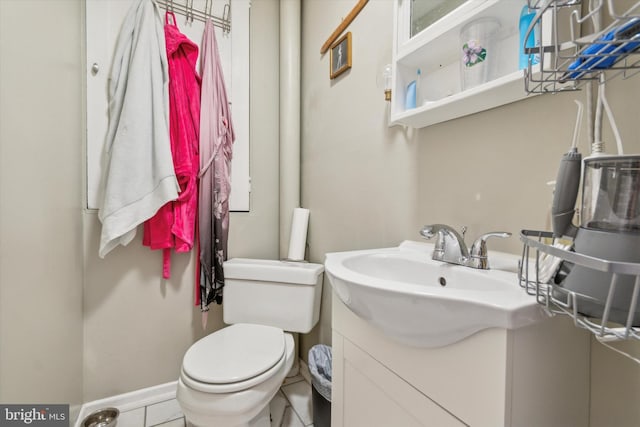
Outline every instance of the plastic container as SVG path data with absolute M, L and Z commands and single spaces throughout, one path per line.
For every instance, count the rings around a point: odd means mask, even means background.
M 539 56 L 532 54 L 525 54 L 524 48 L 532 48 L 536 46 L 537 39 L 539 38 L 539 25 L 537 25 L 526 40 L 525 39 L 527 31 L 532 21 L 535 16 L 535 12 L 529 9 L 528 5 L 524 5 L 521 11 L 519 22 L 519 69 L 523 69 L 528 67 L 529 58 L 531 58 L 532 64 L 533 65 L 537 64 Z
M 319 344 L 312 347 L 309 352 L 309 368 L 311 376 L 312 388 L 313 422 L 314 427 L 331 427 L 331 390 L 332 368 L 332 351 L 330 346 Z
M 586 256 L 608 261 L 640 264 L 640 183 L 640 155 L 621 155 L 619 156 L 597 156 L 584 159 L 584 178 L 581 223 L 574 240 L 574 251 Z M 610 305 L 607 320 L 625 325 L 631 316 L 631 326 L 640 326 L 640 307 L 630 314 L 630 303 L 634 298 L 636 276 L 629 274 L 620 274 L 614 277 L 613 273 L 606 271 L 600 271 L 580 265 L 573 265 L 566 278 L 559 283 L 561 287 L 578 294 L 578 309 L 581 314 L 598 318 L 605 318 L 605 302 L 609 301 Z M 557 299 L 562 299 L 562 295 L 558 295 Z
M 488 17 L 471 21 L 461 28 L 460 34 L 461 58 L 460 62 L 461 78 L 461 89 L 463 91 L 482 84 L 494 78 L 495 72 L 497 55 L 495 48 L 497 35 L 500 28 L 500 24 L 498 20 L 494 18 Z
M 417 81 L 415 80 L 410 82 L 407 86 L 405 102 L 405 110 L 413 109 L 416 108 L 417 102 L 416 104 L 417 94 Z

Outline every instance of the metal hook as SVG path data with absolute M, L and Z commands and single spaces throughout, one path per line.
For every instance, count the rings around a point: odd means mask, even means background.
M 230 27 L 231 11 L 230 2 L 225 4 L 223 11 L 223 31 L 226 33 L 230 33 L 231 28 Z
M 204 11 L 205 17 L 210 19 L 212 16 L 212 0 L 206 0 L 205 5 Z
M 192 25 L 194 20 L 193 5 L 193 0 L 186 0 L 186 8 L 185 6 L 186 12 L 186 22 L 191 25 Z
M 637 1 L 629 10 L 622 14 L 616 11 L 614 7 L 614 1 L 610 0 L 608 2 L 609 13 L 612 18 L 616 19 L 620 19 L 634 17 L 638 16 L 638 11 L 636 10 L 640 5 Z
M 174 12 L 174 4 L 173 0 L 170 0 L 169 5 L 169 9 L 170 7 L 171 12 Z

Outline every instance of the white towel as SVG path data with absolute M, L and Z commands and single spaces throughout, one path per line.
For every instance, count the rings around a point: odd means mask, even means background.
M 127 245 L 136 234 L 136 227 L 154 215 L 157 210 L 166 203 L 177 198 L 179 189 L 174 170 L 169 137 L 168 102 L 168 70 L 162 16 L 155 2 L 148 0 L 137 0 L 132 4 L 123 23 L 115 51 L 109 82 L 109 123 L 105 144 L 105 166 L 103 178 L 104 196 L 99 213 L 102 229 L 99 254 L 102 258 L 119 244 Z

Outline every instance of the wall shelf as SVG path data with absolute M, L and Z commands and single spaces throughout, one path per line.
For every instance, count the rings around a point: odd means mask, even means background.
M 523 82 L 524 75 L 523 70 L 519 70 L 463 92 L 459 92 L 433 102 L 427 102 L 417 108 L 398 112 L 392 116 L 392 124 L 402 124 L 417 128 L 426 127 L 435 124 L 489 109 L 517 101 L 531 95 L 525 92 Z
M 518 68 L 519 38 L 518 24 L 521 9 L 526 2 L 491 0 L 469 0 L 432 24 L 413 37 L 409 37 L 411 0 L 396 0 L 395 33 L 392 73 L 391 123 L 420 128 L 510 103 L 530 96 L 524 88 L 524 71 Z M 459 35 L 462 27 L 470 21 L 488 17 L 496 19 L 501 26 L 495 41 L 493 61 L 494 68 L 488 82 L 462 91 L 460 64 L 463 54 Z M 420 69 L 419 92 L 415 108 L 405 109 L 405 96 L 408 84 L 415 79 Z

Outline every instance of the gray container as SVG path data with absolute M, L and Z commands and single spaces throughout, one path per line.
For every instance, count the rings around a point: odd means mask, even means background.
M 312 347 L 309 352 L 309 368 L 311 376 L 312 386 L 313 421 L 314 427 L 331 427 L 331 391 L 332 369 L 332 351 L 330 346 L 319 344 Z
M 629 312 L 636 276 L 620 275 L 613 295 L 609 297 L 609 293 L 613 274 L 571 264 L 571 270 L 565 280 L 560 283 L 561 287 L 577 293 L 579 313 L 592 317 L 603 318 L 605 303 L 610 297 L 611 301 L 611 309 L 608 320 L 624 325 L 626 323 Z M 640 262 L 640 233 L 609 232 L 580 228 L 574 242 L 576 252 L 581 254 L 611 261 L 628 262 L 636 263 Z M 632 326 L 640 326 L 640 306 L 635 312 L 633 317 Z M 565 300 L 564 296 L 556 293 L 555 298 Z
M 584 175 L 581 222 L 574 241 L 574 248 L 577 253 L 609 261 L 636 263 L 640 263 L 640 156 L 635 155 L 589 157 L 584 160 Z M 609 295 L 614 274 L 574 265 L 565 280 L 559 285 L 578 294 L 578 308 L 583 315 L 602 318 L 606 300 L 611 301 L 611 310 L 607 319 L 620 324 L 626 324 L 631 304 L 636 276 L 628 275 L 619 275 L 614 294 Z M 632 326 L 640 326 L 640 307 L 632 315 Z

